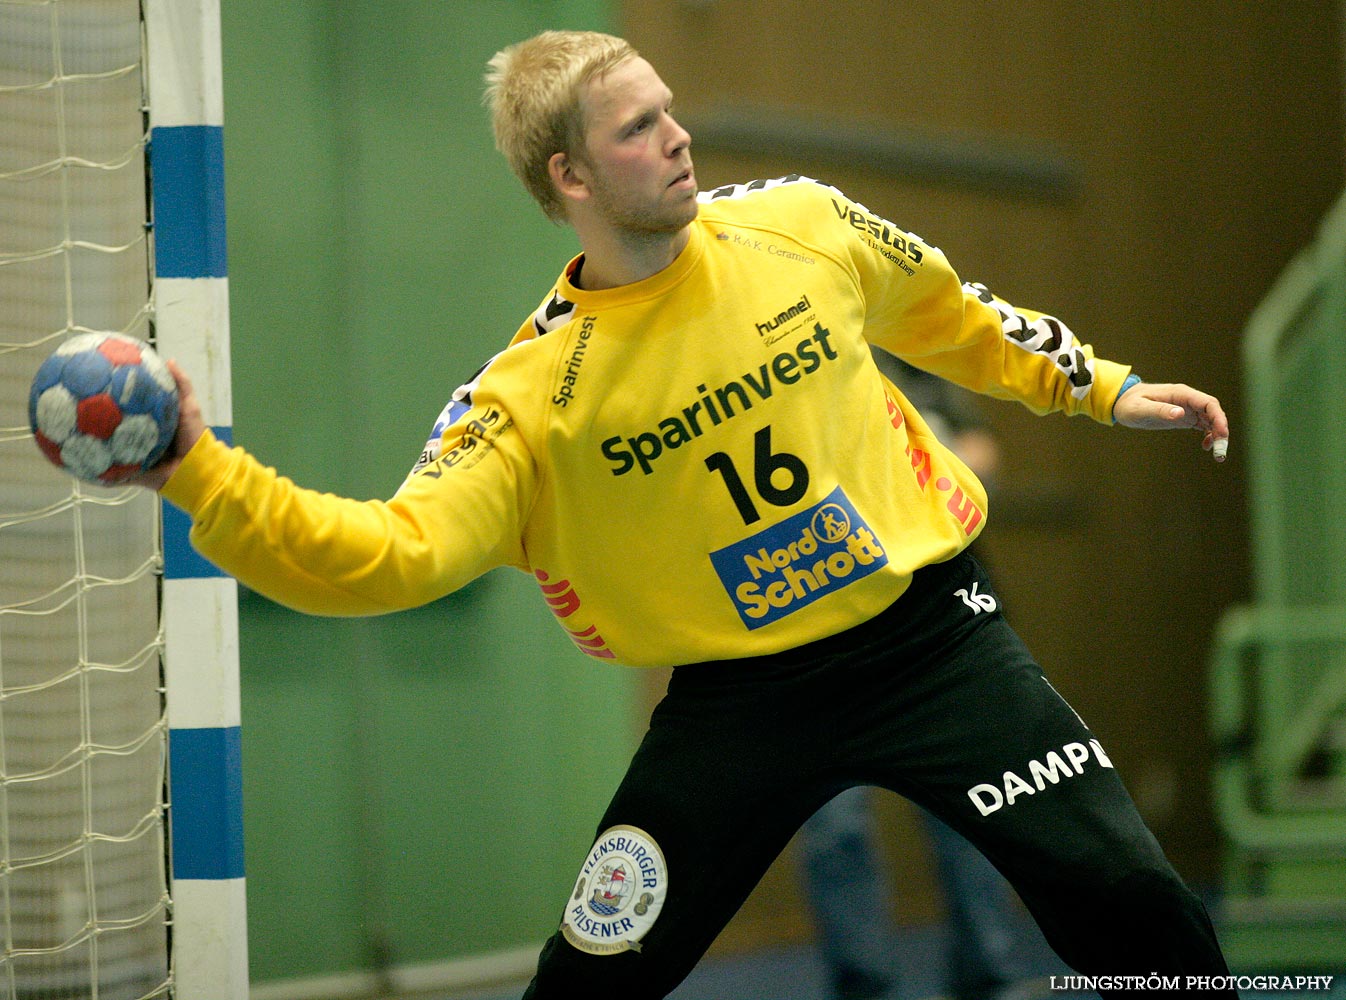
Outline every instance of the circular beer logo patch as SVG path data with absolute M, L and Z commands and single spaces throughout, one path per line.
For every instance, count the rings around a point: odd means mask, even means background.
M 586 858 L 562 921 L 562 933 L 573 946 L 590 954 L 605 955 L 640 949 L 639 942 L 657 920 L 667 889 L 667 873 L 662 852 L 651 836 L 636 827 L 614 826 L 601 834 Z

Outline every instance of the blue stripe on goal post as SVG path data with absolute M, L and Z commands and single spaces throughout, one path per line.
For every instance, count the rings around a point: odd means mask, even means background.
M 241 728 L 236 726 L 193 729 L 172 729 L 170 735 L 170 785 L 173 868 L 175 879 L 240 879 L 244 877 L 242 807 Z
M 154 128 L 151 135 L 150 154 L 153 173 L 153 198 L 156 274 L 160 278 L 223 278 L 226 274 L 223 131 L 219 126 L 198 125 Z

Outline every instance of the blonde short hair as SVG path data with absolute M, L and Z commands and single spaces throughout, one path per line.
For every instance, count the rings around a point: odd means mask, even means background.
M 484 100 L 490 111 L 496 147 L 550 219 L 564 221 L 564 205 L 549 175 L 549 160 L 557 152 L 583 153 L 584 126 L 580 109 L 580 90 L 586 83 L 638 54 L 624 39 L 596 32 L 582 31 L 547 31 L 498 52 L 488 63 Z

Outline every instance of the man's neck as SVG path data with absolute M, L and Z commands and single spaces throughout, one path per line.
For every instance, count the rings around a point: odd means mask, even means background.
M 586 290 L 595 291 L 636 283 L 663 270 L 673 263 L 686 246 L 690 237 L 690 226 L 671 234 L 644 234 L 640 236 L 626 235 L 622 238 L 594 239 L 581 238 L 583 253 L 582 273 L 576 275 L 576 286 Z

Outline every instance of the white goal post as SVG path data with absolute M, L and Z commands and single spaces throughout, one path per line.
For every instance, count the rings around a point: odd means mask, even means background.
M 167 503 L 163 509 L 164 541 L 163 625 L 169 749 L 173 922 L 172 949 L 176 996 L 182 1000 L 246 1000 L 248 993 L 246 906 L 243 854 L 241 753 L 236 584 L 189 548 L 187 519 Z M 157 345 L 161 355 L 179 360 L 191 374 L 208 424 L 225 440 L 231 439 L 230 357 L 225 242 L 222 65 L 218 0 L 143 0 L 147 64 L 154 258 L 153 299 Z

